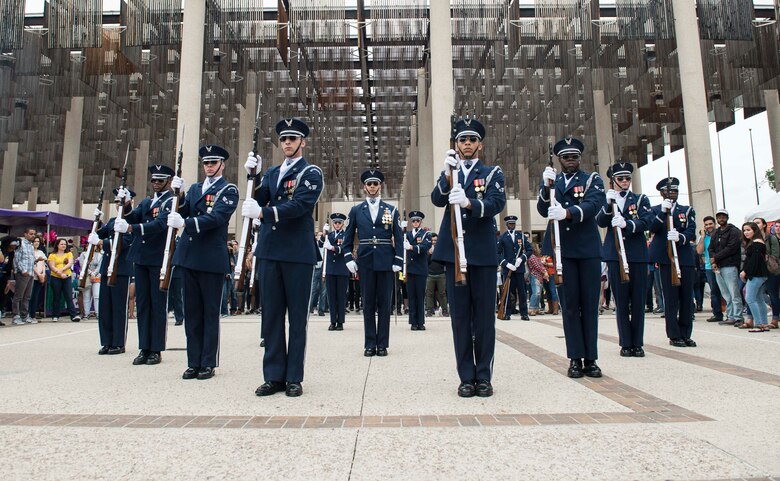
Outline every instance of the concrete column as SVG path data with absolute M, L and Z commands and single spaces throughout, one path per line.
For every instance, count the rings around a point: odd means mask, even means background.
M 183 6 L 183 15 L 181 61 L 179 88 L 177 128 L 177 135 L 176 146 L 183 145 L 183 155 L 182 176 L 188 184 L 196 183 L 201 175 L 201 169 L 198 160 L 199 139 L 200 135 L 201 101 L 203 66 L 203 52 L 205 29 L 206 0 L 187 0 Z M 184 127 L 184 137 L 182 140 L 182 131 Z
M 79 175 L 79 161 L 84 102 L 84 97 L 71 97 L 71 106 L 66 116 L 60 180 L 59 203 L 59 212 L 63 214 L 76 215 L 76 203 L 80 201 L 80 192 L 76 189 Z
M 697 19 L 695 2 L 688 0 L 672 0 L 677 43 L 678 60 L 684 112 L 686 164 L 688 180 L 688 187 L 691 204 L 697 212 L 699 218 L 713 214 L 716 206 L 715 191 L 715 182 L 710 142 L 708 114 L 701 53 L 701 47 Z
M 644 193 L 642 190 L 641 175 L 639 169 L 640 169 L 637 163 L 632 163 L 634 169 L 634 173 L 632 177 L 632 181 L 631 190 L 637 193 Z
M 594 116 L 596 131 L 598 167 L 599 174 L 607 184 L 607 178 L 606 173 L 609 167 L 614 163 L 613 136 L 611 116 L 611 109 L 609 105 L 605 103 L 605 95 L 603 90 L 593 90 L 594 112 Z
M 0 184 L 0 208 L 9 209 L 13 208 L 13 200 L 15 191 L 17 166 L 18 160 L 18 142 L 8 142 L 7 149 L 4 154 L 3 165 L 3 175 Z
M 530 205 L 531 191 L 529 184 L 529 171 L 526 163 L 520 163 L 518 170 L 520 174 L 519 185 L 520 213 L 520 226 L 523 232 L 531 232 L 532 228 Z
M 30 211 L 35 211 L 37 208 L 38 190 L 38 186 L 32 186 L 28 195 L 27 210 Z
M 73 211 L 73 216 L 81 217 L 83 204 L 81 197 L 81 193 L 83 189 L 84 168 L 78 168 L 77 173 L 76 186 L 75 184 L 77 194 L 74 200 Z
M 239 107 L 239 151 L 235 163 L 238 169 L 234 177 L 239 190 L 239 197 L 242 201 L 247 198 L 247 177 L 243 165 L 246 160 L 245 155 L 251 149 L 255 124 L 255 116 L 257 101 L 257 93 L 248 93 L 246 99 L 246 107 Z M 235 217 L 235 232 L 236 238 L 240 241 L 240 237 L 243 227 L 243 218 L 240 214 L 240 205 Z M 263 170 L 269 167 L 269 162 L 264 162 Z
M 272 143 L 272 152 L 273 154 L 270 160 L 273 166 L 281 165 L 284 160 L 284 154 L 282 150 L 277 143 Z M 304 155 L 305 157 L 305 152 Z
M 427 80 L 425 68 L 418 68 L 418 86 L 417 90 L 418 104 L 416 132 L 418 175 L 418 195 L 417 208 L 426 215 L 426 223 L 433 231 L 438 232 L 443 214 L 443 210 L 435 208 L 431 202 L 430 195 L 435 181 L 438 177 L 437 167 L 434 158 L 432 147 L 432 128 L 431 105 L 427 90 Z
M 149 162 L 150 140 L 141 140 L 138 148 L 135 152 L 134 173 L 134 177 L 132 186 L 136 193 L 138 198 L 142 199 L 150 192 L 149 181 L 151 177 L 148 172 Z M 175 165 L 168 165 L 175 170 Z
M 411 138 L 407 157 L 408 161 L 407 166 L 405 187 L 406 193 L 406 205 L 409 210 L 420 210 L 420 197 L 421 193 L 420 184 L 420 174 L 418 140 L 417 115 L 412 115 Z M 423 213 L 427 215 L 433 212 Z
M 452 46 L 450 1 L 431 1 L 430 6 L 430 62 L 431 68 L 430 75 L 431 81 L 430 96 L 432 127 L 431 143 L 433 156 L 429 168 L 433 170 L 436 179 L 440 168 L 435 159 L 442 157 L 449 148 L 451 135 L 450 118 L 453 112 L 454 104 Z M 440 225 L 444 210 L 438 209 L 435 216 L 436 226 Z
M 770 135 L 769 134 L 773 161 L 773 167 L 776 177 L 780 172 L 780 104 L 777 90 L 763 90 L 766 108 L 768 124 Z M 780 182 L 775 182 L 775 190 L 780 191 Z

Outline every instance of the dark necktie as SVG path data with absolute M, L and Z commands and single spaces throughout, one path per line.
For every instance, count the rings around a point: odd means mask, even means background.
M 470 169 L 472 165 L 472 161 L 468 160 L 467 159 L 464 163 L 464 167 L 467 169 Z
M 621 191 L 620 194 L 620 196 L 625 198 L 627 195 L 627 191 Z

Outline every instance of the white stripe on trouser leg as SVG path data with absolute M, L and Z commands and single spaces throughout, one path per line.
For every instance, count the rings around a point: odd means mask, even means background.
M 225 283 L 222 279 L 222 293 L 220 299 L 220 305 L 219 312 L 217 320 L 217 339 L 216 344 L 217 342 L 215 357 L 215 369 L 219 364 L 220 343 L 221 327 L 221 315 L 222 317 L 221 310 L 222 302 L 224 298 L 225 294 Z
M 131 278 L 128 278 L 126 294 L 126 301 L 124 305 L 124 311 L 125 319 L 124 323 L 125 327 L 124 332 L 124 344 L 126 347 L 128 329 L 129 327 L 129 318 L 128 313 L 129 303 Z

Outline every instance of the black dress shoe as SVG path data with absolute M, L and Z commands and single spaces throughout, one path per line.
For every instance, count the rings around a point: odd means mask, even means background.
M 636 357 L 645 357 L 645 352 L 642 347 L 634 347 L 633 350 L 633 356 Z
M 418 325 L 418 326 L 417 330 L 422 331 L 426 330 L 426 329 L 425 325 Z
M 414 324 L 411 325 L 411 330 L 414 331 L 418 330 L 418 325 Z
M 199 368 L 194 368 L 190 367 L 186 369 L 182 375 L 182 379 L 193 379 L 197 378 L 198 374 Z
M 260 343 L 260 347 L 265 347 L 265 340 L 263 339 L 261 339 Z
M 132 364 L 135 365 L 143 365 L 147 363 L 147 360 L 149 356 L 149 352 L 143 350 L 141 351 L 140 351 L 138 356 L 133 360 Z
M 98 352 L 99 355 L 103 355 L 107 354 L 109 350 L 109 346 L 102 346 Z
M 175 326 L 179 326 L 183 324 L 183 321 L 175 321 Z
M 200 369 L 197 376 L 197 379 L 202 380 L 209 379 L 215 376 L 215 372 L 214 368 L 210 367 L 206 367 Z
M 161 360 L 161 354 L 158 352 L 151 352 L 148 356 L 146 363 L 148 365 L 153 365 L 160 364 Z
M 107 354 L 112 355 L 116 355 L 125 353 L 125 347 L 123 346 L 113 346 L 115 347 L 110 347 Z
M 697 347 L 697 346 L 696 342 L 689 338 L 685 339 L 683 339 L 683 341 L 687 347 Z
M 584 375 L 594 378 L 598 378 L 602 377 L 602 371 L 598 366 L 595 361 L 585 360 L 583 371 Z
M 336 325 L 334 324 L 330 324 L 328 328 L 329 331 L 333 331 L 336 330 Z
M 684 340 L 682 339 L 670 339 L 669 344 L 675 347 L 686 347 L 686 344 Z
M 530 319 L 528 315 L 521 315 L 521 320 L 527 321 L 531 320 Z
M 511 320 L 511 316 L 507 315 L 499 319 L 507 321 Z
M 583 373 L 582 360 L 578 359 L 570 359 L 570 365 L 567 372 L 567 376 L 571 378 L 579 378 L 583 377 Z
M 256 389 L 255 394 L 258 396 L 266 396 L 274 394 L 285 390 L 285 382 L 269 381 L 264 383 Z
M 477 396 L 482 397 L 489 397 L 493 395 L 493 388 L 489 380 L 478 380 L 476 386 L 475 390 Z
M 286 387 L 285 394 L 289 397 L 297 397 L 302 395 L 303 391 L 301 383 L 297 382 L 289 382 Z
M 620 356 L 623 357 L 633 357 L 634 350 L 631 348 L 622 347 L 620 350 Z
M 388 355 L 388 352 L 386 348 L 377 348 L 376 351 L 376 355 L 382 357 L 384 357 Z
M 366 348 L 364 351 L 364 356 L 367 357 L 372 357 L 376 355 L 376 349 L 374 348 Z
M 459 397 L 463 397 L 466 398 L 475 396 L 476 390 L 475 386 L 473 382 L 462 382 L 459 386 L 457 391 Z
M 335 330 L 339 331 L 343 331 L 343 323 L 337 323 L 336 326 Z

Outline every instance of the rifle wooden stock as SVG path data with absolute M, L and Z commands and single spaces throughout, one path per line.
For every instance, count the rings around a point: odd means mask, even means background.
M 166 240 L 163 258 L 163 262 L 160 273 L 160 282 L 159 289 L 162 291 L 167 292 L 170 284 L 172 272 L 172 260 L 176 245 L 175 236 L 176 238 L 176 229 L 172 227 L 168 227 L 166 235 Z M 179 200 L 178 191 L 175 191 L 171 206 L 171 212 L 178 212 Z
M 613 228 L 613 234 L 616 251 L 618 253 L 618 257 L 620 273 L 620 283 L 626 283 L 630 281 L 629 273 L 629 269 L 622 233 L 622 228 L 615 226 Z M 610 202 L 613 208 L 613 219 L 618 213 L 618 208 L 616 203 L 614 200 Z
M 236 283 L 236 290 L 240 292 L 244 292 L 245 279 L 247 270 L 243 267 L 247 252 L 251 252 L 252 240 L 251 234 L 254 220 L 248 217 L 243 217 L 243 222 L 236 264 L 234 270 L 234 279 Z M 256 172 L 247 175 L 247 198 L 253 197 Z
M 455 285 L 466 285 L 466 278 L 465 274 L 467 269 L 465 251 L 463 231 L 461 221 L 461 212 L 460 205 L 456 204 L 450 204 L 451 228 L 451 233 L 453 244 L 455 267 Z M 450 187 L 450 191 L 455 187 L 455 177 L 457 174 L 457 170 L 450 168 L 450 174 L 449 179 Z
M 556 285 L 560 285 L 564 283 L 562 264 L 560 238 L 560 229 L 559 222 L 555 220 L 550 220 L 549 222 L 551 231 L 553 235 L 551 238 L 551 244 L 553 252 L 552 256 L 556 271 L 554 277 Z M 555 190 L 553 184 L 551 183 L 547 186 L 551 205 L 552 206 L 557 205 L 557 202 L 555 198 Z
M 252 254 L 251 262 L 251 266 L 249 284 L 249 291 L 253 293 L 255 279 L 256 277 L 256 273 L 257 257 Z M 253 244 L 257 244 L 259 239 L 259 228 L 253 226 L 253 240 L 254 238 Z
M 507 275 L 502 285 L 500 300 L 497 315 L 499 319 L 505 318 L 506 310 L 506 302 L 508 298 L 508 294 L 511 278 L 513 271 L 508 270 Z
M 679 286 L 681 283 L 681 273 L 678 254 L 676 244 L 674 241 L 667 240 L 667 253 L 672 264 L 672 286 Z M 671 211 L 667 213 L 668 217 L 668 231 L 674 229 Z

